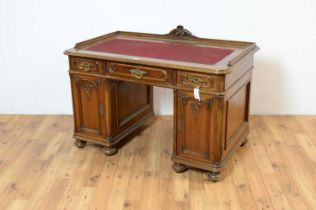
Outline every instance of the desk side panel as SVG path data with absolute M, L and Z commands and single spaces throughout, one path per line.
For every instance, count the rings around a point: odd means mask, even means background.
M 249 131 L 249 104 L 250 96 L 251 82 L 252 70 L 250 70 L 240 79 L 227 91 L 225 95 L 224 106 L 224 110 L 223 114 L 224 116 L 222 132 L 222 145 L 223 151 L 222 160 L 224 159 L 231 153 L 241 144 L 245 141 L 245 137 Z

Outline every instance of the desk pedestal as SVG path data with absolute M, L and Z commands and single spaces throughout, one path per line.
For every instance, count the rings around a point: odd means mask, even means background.
M 173 169 L 179 173 L 184 172 L 189 167 L 197 168 L 209 171 L 208 175 L 209 179 L 215 182 L 220 178 L 220 172 L 237 148 L 244 145 L 247 141 L 246 137 L 248 133 L 248 115 L 250 83 L 251 74 L 246 74 L 245 78 L 247 82 L 242 84 L 235 84 L 240 86 L 235 92 L 231 92 L 226 95 L 220 96 L 216 96 L 203 93 L 201 101 L 194 99 L 192 92 L 182 91 L 175 91 L 174 124 L 174 142 L 172 160 L 174 162 Z
M 75 127 L 74 138 L 76 138 L 75 145 L 80 148 L 84 148 L 86 142 L 90 142 L 106 146 L 104 148 L 105 154 L 110 155 L 115 154 L 117 150 L 116 146 L 121 140 L 140 126 L 148 119 L 152 118 L 154 116 L 153 109 L 153 90 L 152 86 L 121 81 L 108 80 L 97 76 L 70 74 L 71 80 Z

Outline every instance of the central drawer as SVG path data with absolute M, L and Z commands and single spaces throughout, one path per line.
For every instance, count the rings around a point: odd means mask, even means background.
M 157 84 L 157 85 L 162 84 L 160 85 L 167 84 L 172 84 L 175 78 L 175 77 L 172 70 L 168 69 L 164 69 L 135 65 L 126 64 L 110 62 L 108 67 L 108 71 L 107 75 L 110 77 L 115 79 L 126 78 L 130 80 L 141 81 Z

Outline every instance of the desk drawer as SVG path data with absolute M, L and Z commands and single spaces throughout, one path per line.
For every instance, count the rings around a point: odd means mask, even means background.
M 72 57 L 70 60 L 71 70 L 73 71 L 77 71 L 87 73 L 100 73 L 100 75 L 103 71 L 102 70 L 104 69 L 103 65 L 104 65 L 102 61 L 93 59 L 82 58 Z
M 140 80 L 146 82 L 148 82 L 158 84 L 171 84 L 173 80 L 173 74 L 172 70 L 167 69 L 163 69 L 133 65 L 117 63 L 109 63 L 109 70 L 108 75 L 112 77 L 125 78 L 126 78 L 139 81 Z
M 177 86 L 179 87 L 193 89 L 193 88 L 198 87 L 202 90 L 207 91 L 215 91 L 220 90 L 221 86 L 220 88 L 221 80 L 215 75 L 210 75 L 194 73 L 181 71 L 178 71 L 177 76 Z

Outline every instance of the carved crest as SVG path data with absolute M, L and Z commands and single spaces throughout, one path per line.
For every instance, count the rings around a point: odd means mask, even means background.
M 79 87 L 84 91 L 90 101 L 91 98 L 91 94 L 93 90 L 93 89 L 97 89 L 99 86 L 99 82 L 98 80 L 94 81 L 84 80 L 80 80 L 79 78 L 75 77 L 75 81 L 76 80 Z
M 195 37 L 189 30 L 185 29 L 182 25 L 178 25 L 176 29 L 171 30 L 168 35 L 174 36 L 179 38 L 194 37 Z
M 192 102 L 191 105 L 192 108 L 196 115 L 197 114 L 198 114 L 200 110 L 200 104 L 196 102 Z
M 192 109 L 196 115 L 199 114 L 200 109 L 202 105 L 205 105 L 210 109 L 214 101 L 214 98 L 204 99 L 203 99 L 199 101 L 195 99 L 193 97 L 182 95 L 181 98 L 182 103 L 185 107 L 187 105 L 188 101 L 189 100 L 190 100 L 190 104 Z
M 81 87 L 84 91 L 88 97 L 89 101 L 90 100 L 92 91 L 94 88 L 94 84 L 90 83 L 81 83 Z

